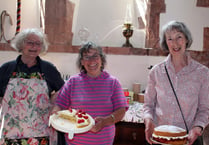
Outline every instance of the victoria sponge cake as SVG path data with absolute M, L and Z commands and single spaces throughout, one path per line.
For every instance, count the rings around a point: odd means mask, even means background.
M 155 128 L 152 135 L 152 139 L 160 143 L 175 145 L 183 145 L 187 143 L 187 135 L 188 137 L 186 130 L 182 128 L 176 126 L 170 125 L 162 125 Z

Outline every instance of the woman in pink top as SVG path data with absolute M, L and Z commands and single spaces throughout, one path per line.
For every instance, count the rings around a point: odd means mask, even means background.
M 73 139 L 69 139 L 67 133 L 65 136 L 66 145 L 112 145 L 114 140 L 115 132 L 115 123 L 121 120 L 125 113 L 128 108 L 128 105 L 121 86 L 118 79 L 110 74 L 104 70 L 106 63 L 106 59 L 105 55 L 102 50 L 102 48 L 91 42 L 88 42 L 80 48 L 78 58 L 77 65 L 81 72 L 72 76 L 66 82 L 60 91 L 57 97 L 56 103 L 56 107 L 54 108 L 54 112 L 61 110 L 65 110 L 71 108 L 80 109 L 91 115 L 95 119 L 95 124 L 91 130 L 87 132 L 79 134 L 74 135 Z
M 188 139 L 189 145 L 196 144 L 203 144 L 198 142 L 203 130 L 209 122 L 208 120 L 209 112 L 209 69 L 205 66 L 192 59 L 187 51 L 187 50 L 191 45 L 193 40 L 191 34 L 189 30 L 184 23 L 175 21 L 171 21 L 163 27 L 162 32 L 162 38 L 160 43 L 163 49 L 169 51 L 168 57 L 162 62 L 152 68 L 149 75 L 148 81 L 148 85 L 145 92 L 144 115 L 146 140 L 151 144 L 153 143 L 150 138 L 153 132 L 154 127 L 165 124 L 178 126 L 185 129 L 188 129 Z M 166 72 L 166 68 L 176 94 L 177 100 L 175 96 L 171 86 Z

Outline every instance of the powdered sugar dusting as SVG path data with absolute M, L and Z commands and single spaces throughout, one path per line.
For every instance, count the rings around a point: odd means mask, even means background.
M 183 131 L 185 131 L 185 130 L 179 127 L 171 125 L 162 125 L 155 128 L 156 131 L 167 132 L 175 133 L 179 133 Z

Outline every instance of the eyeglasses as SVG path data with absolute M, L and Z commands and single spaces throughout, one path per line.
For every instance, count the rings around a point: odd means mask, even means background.
M 27 43 L 25 44 L 32 47 L 34 46 L 39 47 L 43 46 L 42 45 L 42 42 L 37 41 L 33 41 L 27 40 L 23 42 Z
M 100 56 L 99 54 L 95 54 L 92 56 L 83 56 L 83 60 L 87 61 L 94 60 L 98 60 Z

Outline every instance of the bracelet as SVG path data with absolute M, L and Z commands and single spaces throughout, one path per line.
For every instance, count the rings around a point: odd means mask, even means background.
M 115 117 L 112 113 L 110 116 L 112 117 L 113 121 L 114 124 L 115 122 Z

